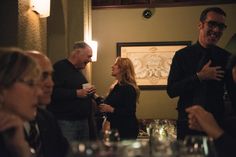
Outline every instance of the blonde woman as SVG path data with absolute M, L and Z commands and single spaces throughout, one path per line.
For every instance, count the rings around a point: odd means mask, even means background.
M 38 83 L 41 73 L 41 71 L 35 62 L 29 57 L 25 55 L 21 50 L 13 48 L 1 48 L 0 51 L 0 152 L 1 156 L 8 157 L 10 156 L 25 157 L 31 156 L 30 148 L 25 140 L 24 127 L 23 122 L 35 119 L 38 100 L 38 97 L 41 93 Z
M 117 129 L 119 132 L 121 140 L 122 139 L 136 139 L 138 134 L 138 122 L 136 116 L 136 105 L 138 101 L 139 95 L 140 92 L 135 79 L 135 74 L 133 65 L 130 59 L 126 58 L 122 58 L 118 57 L 112 67 L 112 76 L 116 78 L 115 82 L 112 86 L 110 91 L 104 102 L 104 104 L 99 105 L 99 108 L 101 112 L 106 112 L 107 114 L 111 129 Z

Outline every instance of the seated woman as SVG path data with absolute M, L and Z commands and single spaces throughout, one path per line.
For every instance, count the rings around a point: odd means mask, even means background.
M 103 112 L 107 113 L 108 119 L 109 120 L 111 129 L 117 129 L 120 135 L 121 140 L 122 139 L 133 139 L 137 138 L 139 129 L 138 124 L 138 122 L 136 116 L 136 106 L 139 96 L 139 89 L 136 82 L 135 78 L 135 74 L 133 65 L 130 59 L 118 57 L 112 67 L 112 74 L 116 79 L 115 83 L 113 84 L 109 93 L 104 102 L 104 104 L 99 105 L 99 108 L 101 112 Z
M 0 152 L 1 156 L 8 157 L 16 156 L 19 157 L 27 157 L 31 156 L 30 148 L 25 140 L 24 127 L 23 125 L 25 121 L 29 121 L 34 119 L 36 115 L 37 105 L 38 101 L 38 97 L 41 93 L 41 89 L 39 88 L 38 83 L 41 73 L 41 71 L 37 64 L 28 56 L 25 55 L 21 50 L 14 48 L 1 48 L 0 51 Z

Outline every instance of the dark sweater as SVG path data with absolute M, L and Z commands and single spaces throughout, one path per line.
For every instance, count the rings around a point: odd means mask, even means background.
M 91 109 L 92 102 L 91 98 L 87 97 L 88 98 L 81 98 L 77 97 L 76 92 L 77 89 L 82 89 L 82 84 L 87 83 L 86 79 L 80 70 L 76 69 L 72 63 L 71 63 L 66 59 L 65 59 L 55 63 L 53 67 L 54 68 L 53 79 L 55 85 L 54 85 L 51 104 L 49 105 L 48 109 L 54 114 L 57 119 L 62 120 L 76 120 L 87 119 L 90 113 Z
M 228 134 L 226 133 L 225 133 L 219 137 L 219 138 L 215 140 L 215 144 L 218 155 L 218 157 L 236 157 L 236 153 L 235 149 L 236 147 L 236 143 L 235 138 L 234 138 Z
M 63 135 L 61 131 L 61 129 L 57 123 L 57 121 L 52 114 L 48 111 L 44 109 L 40 109 L 40 107 L 37 112 L 36 121 L 38 125 L 40 134 L 40 138 L 42 145 L 42 152 L 44 157 L 66 157 L 69 150 L 69 144 L 65 137 Z
M 15 156 L 11 154 L 11 150 L 12 152 L 13 150 L 8 149 L 5 144 L 4 137 L 3 138 L 4 134 L 3 136 L 2 132 L 0 132 L 0 156 L 3 157 L 13 157 Z

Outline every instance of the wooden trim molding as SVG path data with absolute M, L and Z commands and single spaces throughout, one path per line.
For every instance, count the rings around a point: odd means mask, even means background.
M 172 7 L 185 6 L 204 5 L 222 4 L 235 3 L 236 3 L 236 1 L 234 0 L 92 0 L 92 9 L 100 9 L 119 8 L 144 8 L 163 7 Z

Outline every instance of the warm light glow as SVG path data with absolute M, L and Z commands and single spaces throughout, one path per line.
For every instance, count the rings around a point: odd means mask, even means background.
M 97 41 L 86 41 L 86 44 L 87 42 L 92 49 L 93 55 L 92 56 L 92 60 L 93 62 L 97 61 L 97 49 L 98 45 Z
M 38 13 L 41 18 L 44 18 L 49 16 L 50 14 L 50 0 L 31 0 L 31 6 L 32 10 Z

